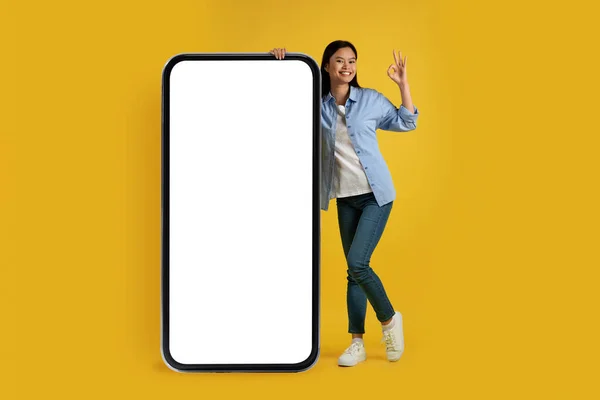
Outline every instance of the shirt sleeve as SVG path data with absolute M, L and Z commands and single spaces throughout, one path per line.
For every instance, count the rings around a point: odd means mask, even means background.
M 402 105 L 398 109 L 382 94 L 378 92 L 377 95 L 377 102 L 381 110 L 381 116 L 377 122 L 377 129 L 402 132 L 416 129 L 416 122 L 419 115 L 419 112 L 416 106 L 414 106 L 414 114 Z

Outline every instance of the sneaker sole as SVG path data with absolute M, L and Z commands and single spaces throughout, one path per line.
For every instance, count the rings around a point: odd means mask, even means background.
M 350 367 L 355 366 L 360 363 L 366 361 L 366 356 L 362 359 L 360 359 L 354 363 L 342 363 L 338 361 L 338 366 L 343 367 Z

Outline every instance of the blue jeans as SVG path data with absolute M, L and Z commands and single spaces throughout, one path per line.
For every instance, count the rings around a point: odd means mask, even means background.
M 339 226 L 342 243 L 347 263 L 347 304 L 349 324 L 349 333 L 365 333 L 364 327 L 367 304 L 367 298 L 374 310 L 378 320 L 382 322 L 391 319 L 395 312 L 380 280 L 370 266 L 370 258 L 381 237 L 391 211 L 393 202 L 380 207 L 377 203 L 372 192 L 366 194 L 336 199 Z

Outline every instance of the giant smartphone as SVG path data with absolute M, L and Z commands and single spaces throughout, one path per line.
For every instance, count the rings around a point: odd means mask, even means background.
M 320 72 L 315 60 L 303 54 L 288 53 L 283 61 L 269 54 L 180 54 L 169 60 L 162 71 L 162 284 L 161 348 L 164 361 L 172 369 L 183 372 L 249 372 L 304 371 L 317 361 L 319 349 L 319 322 L 320 220 L 319 197 L 320 165 Z

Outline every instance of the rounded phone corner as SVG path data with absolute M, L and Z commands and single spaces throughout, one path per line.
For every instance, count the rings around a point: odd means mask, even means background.
M 172 356 L 169 349 L 164 345 L 162 345 L 161 348 L 161 356 L 163 361 L 168 368 L 175 372 L 182 373 L 189 372 L 184 368 L 185 366 L 184 365 L 176 361 Z
M 180 53 L 173 56 L 167 60 L 163 67 L 162 74 L 163 80 L 165 80 L 169 78 L 170 74 L 173 69 L 179 62 L 183 61 L 190 56 L 186 53 Z
M 294 59 L 302 62 L 306 64 L 311 70 L 316 78 L 320 80 L 321 74 L 320 68 L 316 60 L 309 55 L 304 53 L 289 53 L 285 56 L 290 59 Z
M 295 365 L 294 372 L 299 373 L 308 371 L 314 367 L 317 363 L 319 359 L 320 355 L 320 346 L 316 346 L 311 352 L 307 359 Z

